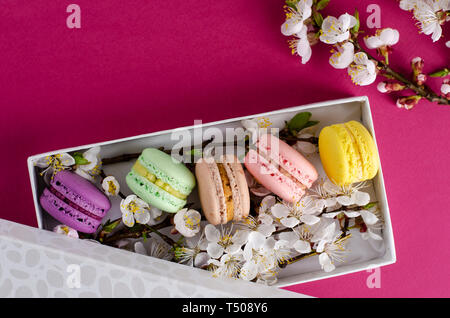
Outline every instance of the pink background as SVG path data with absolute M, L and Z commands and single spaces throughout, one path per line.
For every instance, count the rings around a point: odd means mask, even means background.
M 2 178 L 0 182 L 3 200 L 0 217 L 28 225 L 37 226 L 26 164 L 27 156 L 57 149 L 98 142 L 193 124 L 194 118 L 207 122 L 279 109 L 290 106 L 358 95 L 367 95 L 370 99 L 391 212 L 397 251 L 397 264 L 381 268 L 381 289 L 368 289 L 366 280 L 370 273 L 362 272 L 296 286 L 288 289 L 319 297 L 449 297 L 450 278 L 449 274 L 450 174 L 449 107 L 422 102 L 412 111 L 397 109 L 391 96 L 378 93 L 375 86 L 355 87 L 344 70 L 333 69 L 328 63 L 330 47 L 322 44 L 313 47 L 313 55 L 308 65 L 302 65 L 297 57 L 291 56 L 285 37 L 280 34 L 280 26 L 284 20 L 283 1 L 253 0 L 215 1 L 195 0 L 173 1 L 123 0 L 98 1 L 76 0 L 82 11 L 82 28 L 73 30 L 66 28 L 66 8 L 70 1 L 1 1 L 0 6 L 0 137 Z M 355 4 L 361 14 L 362 28 L 372 34 L 366 26 L 367 4 L 376 3 L 381 7 L 381 27 L 394 27 L 400 31 L 400 41 L 394 48 L 390 63 L 399 70 L 408 74 L 410 59 L 420 54 L 426 61 L 425 71 L 433 71 L 449 62 L 449 51 L 442 40 L 433 44 L 429 36 L 419 34 L 409 13 L 399 9 L 397 1 L 387 0 L 353 1 L 333 0 L 324 13 L 337 16 L 345 12 L 353 13 Z

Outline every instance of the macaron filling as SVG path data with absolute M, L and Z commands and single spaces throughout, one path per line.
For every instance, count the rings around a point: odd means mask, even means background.
M 78 205 L 74 202 L 70 200 L 57 190 L 57 189 L 50 185 L 48 188 L 50 192 L 56 196 L 59 199 L 74 209 L 82 213 L 87 216 L 99 221 L 102 220 L 102 217 L 96 215 L 90 212 Z
M 232 192 L 232 199 L 234 207 L 233 208 L 233 214 L 232 216 L 233 220 L 237 221 L 241 219 L 242 219 L 244 213 L 242 209 L 243 209 L 243 203 L 241 199 L 241 192 L 238 185 L 236 181 L 237 177 L 233 168 L 231 164 L 224 161 L 223 166 L 227 175 L 227 177 L 230 183 L 230 187 Z
M 132 169 L 135 173 L 144 178 L 161 189 L 165 191 L 179 199 L 184 200 L 188 197 L 187 196 L 176 190 L 170 185 L 162 180 L 162 179 L 157 178 L 157 176 L 149 171 L 137 160 Z
M 186 197 L 189 195 L 195 186 L 195 179 L 186 167 L 167 154 L 158 150 L 151 148 L 146 148 L 137 161 L 150 173 L 154 175 L 158 179 L 167 184 L 174 190 Z M 173 165 L 165 162 L 170 160 Z M 182 173 L 183 177 L 179 177 L 179 173 Z
M 222 187 L 225 199 L 226 213 L 226 217 L 227 221 L 229 221 L 233 219 L 234 213 L 234 206 L 233 193 L 232 188 L 230 183 L 230 179 L 228 176 L 227 171 L 224 166 L 226 164 L 218 163 L 217 164 L 222 183 Z

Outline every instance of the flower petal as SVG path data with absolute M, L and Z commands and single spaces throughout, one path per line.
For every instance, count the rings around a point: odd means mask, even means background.
M 209 242 L 218 242 L 220 239 L 220 233 L 218 229 L 213 225 L 211 224 L 209 224 L 205 226 L 205 230 L 204 230 L 206 238 Z
M 149 222 L 150 220 L 150 214 L 148 210 L 140 209 L 138 211 L 134 213 L 134 217 L 136 222 L 141 224 L 145 224 Z
M 199 253 L 195 256 L 194 263 L 193 262 L 194 267 L 198 267 L 198 268 L 203 266 L 207 264 L 210 259 L 210 255 L 209 257 L 208 253 L 202 252 L 200 253 Z
M 352 218 L 354 218 L 360 216 L 360 212 L 358 211 L 344 211 L 344 213 L 347 217 Z
M 300 223 L 299 219 L 298 219 L 294 217 L 289 217 L 287 218 L 283 218 L 280 220 L 281 224 L 289 228 L 292 228 L 296 226 Z
M 313 225 L 319 222 L 320 220 L 320 218 L 316 216 L 312 215 L 302 215 L 300 218 L 300 220 L 304 223 L 308 225 Z
M 122 213 L 122 220 L 125 225 L 129 227 L 133 227 L 135 223 L 134 217 L 132 212 L 129 212 L 127 211 Z
M 212 243 L 209 243 L 207 248 L 207 252 L 211 258 L 218 258 L 223 255 L 224 249 L 224 248 L 218 244 L 216 243 L 210 242 Z
M 367 205 L 370 201 L 370 196 L 368 193 L 360 191 L 354 191 L 351 195 L 351 199 L 354 203 L 355 204 L 359 206 L 363 206 Z
M 368 225 L 372 225 L 376 223 L 379 220 L 377 216 L 374 214 L 366 210 L 361 210 L 360 213 L 363 219 L 365 224 Z
M 338 196 L 336 199 L 339 204 L 346 206 L 354 204 L 354 203 L 350 196 L 342 195 L 343 196 Z
M 265 236 L 265 237 L 269 237 L 275 230 L 276 229 L 274 224 L 262 224 L 258 226 L 258 232 L 259 232 Z
M 303 254 L 310 253 L 311 251 L 311 247 L 309 242 L 302 240 L 298 240 L 294 243 L 293 247 L 296 251 Z
M 147 255 L 147 251 L 144 246 L 142 242 L 136 242 L 134 245 L 134 249 L 136 253 L 143 255 Z
M 247 261 L 242 267 L 240 273 L 240 278 L 242 278 L 244 280 L 250 281 L 254 279 L 256 276 L 258 272 L 258 268 L 257 264 L 253 261 Z
M 70 155 L 66 153 L 61 153 L 61 157 L 59 159 L 60 163 L 64 166 L 67 167 L 71 166 L 75 164 L 75 159 Z
M 272 215 L 273 215 L 278 218 L 283 218 L 288 216 L 290 212 L 290 209 L 283 204 L 279 203 L 278 203 L 273 206 L 272 205 L 271 211 Z

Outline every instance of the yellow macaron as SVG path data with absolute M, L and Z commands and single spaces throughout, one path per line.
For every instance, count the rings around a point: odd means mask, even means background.
M 346 185 L 371 179 L 375 177 L 379 168 L 379 162 L 377 149 L 374 140 L 366 128 L 360 123 L 356 121 L 350 121 L 346 123 L 337 124 L 325 127 L 321 131 L 319 137 L 319 151 L 322 164 L 327 175 L 336 185 Z

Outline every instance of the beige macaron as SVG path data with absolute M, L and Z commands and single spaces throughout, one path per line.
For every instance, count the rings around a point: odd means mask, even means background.
M 196 163 L 195 174 L 197 179 L 199 195 L 203 212 L 208 222 L 214 225 L 225 224 L 231 220 L 237 221 L 247 217 L 250 209 L 250 200 L 248 187 L 243 168 L 236 156 L 232 155 L 223 155 L 218 162 L 211 158 L 202 158 Z

